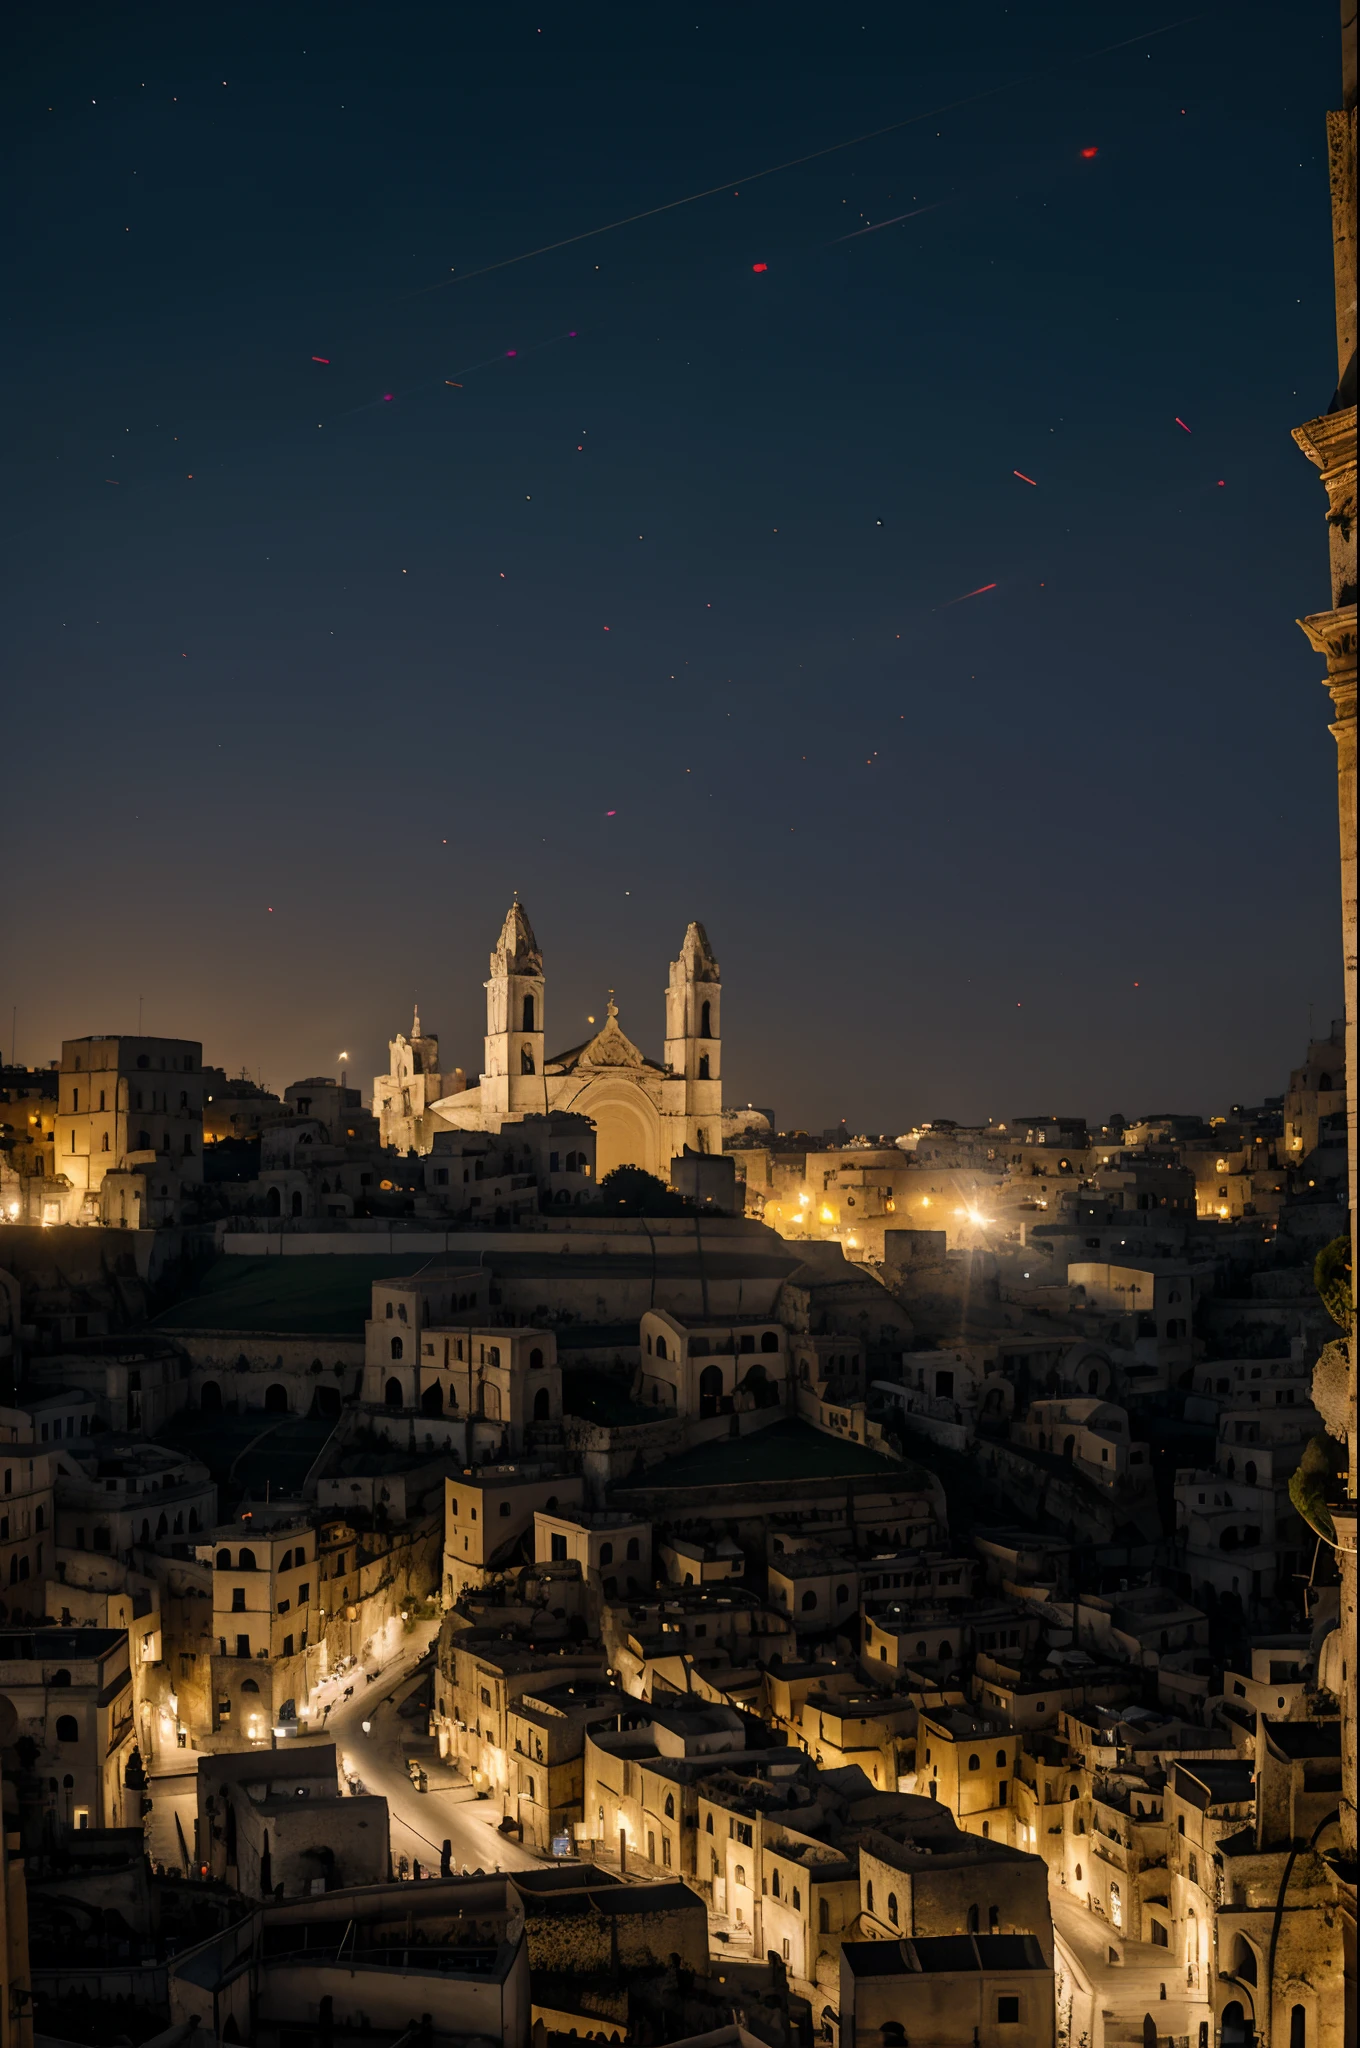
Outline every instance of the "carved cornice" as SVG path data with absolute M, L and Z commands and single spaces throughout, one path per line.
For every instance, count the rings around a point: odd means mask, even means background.
M 1315 651 L 1327 659 L 1329 672 L 1355 670 L 1357 658 L 1357 606 L 1353 604 L 1336 610 L 1322 612 L 1295 620 Z
M 1357 463 L 1357 407 L 1351 406 L 1342 411 L 1324 415 L 1292 430 L 1292 436 L 1302 451 L 1322 474 L 1324 481 L 1350 470 L 1354 473 Z

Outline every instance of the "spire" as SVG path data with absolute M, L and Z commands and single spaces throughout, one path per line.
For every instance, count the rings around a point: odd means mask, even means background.
M 496 948 L 489 960 L 492 976 L 514 973 L 541 974 L 543 967 L 541 951 L 526 913 L 516 894 L 505 919 Z
M 414 1009 L 412 1033 L 413 1040 L 421 1038 L 421 1026 L 417 1000 Z
M 614 998 L 614 991 L 611 987 L 608 991 L 606 1010 L 608 1019 L 612 1020 L 616 1019 L 619 1013 L 617 1004 Z
M 680 956 L 694 980 L 719 980 L 720 971 L 704 926 L 699 921 L 691 921 L 687 928 Z

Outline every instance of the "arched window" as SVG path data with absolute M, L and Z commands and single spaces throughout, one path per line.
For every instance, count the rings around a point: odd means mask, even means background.
M 699 1036 L 705 1039 L 712 1038 L 711 1021 L 711 1004 L 709 1000 L 704 1000 L 701 1006 Z
M 404 1355 L 403 1339 L 398 1335 L 394 1335 L 390 1342 L 390 1355 L 393 1360 L 401 1360 Z
M 811 1611 L 815 1609 L 817 1604 L 817 1597 L 815 1591 L 809 1590 L 802 1594 L 800 1603 L 802 1611 Z
M 536 1072 L 532 1048 L 526 1044 L 521 1046 L 521 1074 L 526 1075 L 532 1075 Z
M 1307 2048 L 1306 2010 L 1302 2005 L 1296 2004 L 1291 2007 L 1289 2048 Z
M 103 1132 L 102 1139 L 101 1149 L 104 1153 L 110 1151 L 109 1133 Z
M 968 1933 L 973 1934 L 979 1932 L 980 1922 L 979 1907 L 974 1904 L 969 1906 L 967 1913 L 966 1928 Z
M 640 1557 L 640 1543 L 638 1538 L 632 1537 L 627 1540 L 626 1551 L 626 1557 L 628 1561 L 637 1561 Z
M 278 1569 L 282 1572 L 291 1569 L 293 1564 L 293 1551 L 290 1549 L 284 1553 L 280 1561 Z
M 673 1793 L 667 1793 L 664 1805 L 664 1813 L 666 1818 L 673 1819 L 675 1816 L 675 1805 Z
M 240 1690 L 243 1694 L 248 1693 L 259 1695 L 259 1684 L 252 1678 L 248 1677 L 241 1682 Z
M 252 1548 L 245 1547 L 240 1550 L 239 1556 L 238 1569 L 242 1571 L 253 1571 L 257 1568 L 255 1555 Z
M 980 1769 L 980 1756 L 976 1753 L 971 1753 L 968 1758 L 968 1767 L 969 1771 L 975 1771 Z
M 706 1080 L 710 1078 L 710 1059 L 708 1053 L 699 1055 L 698 1068 L 698 1078 Z
M 762 1353 L 776 1353 L 779 1348 L 778 1334 L 771 1330 L 766 1330 L 761 1334 L 759 1347 Z
M 264 1407 L 266 1413 L 283 1414 L 289 1413 L 289 1402 L 287 1388 L 282 1383 L 273 1383 L 265 1390 Z
M 659 1334 L 656 1338 L 656 1356 L 660 1359 L 665 1360 L 668 1356 L 665 1337 Z
M 221 1390 L 216 1382 L 206 1382 L 199 1392 L 199 1407 L 202 1412 L 213 1413 L 220 1413 L 222 1409 L 222 1399 Z
M 529 1354 L 529 1369 L 534 1370 L 542 1369 L 544 1365 L 544 1354 L 540 1348 L 534 1347 Z
M 70 1686 L 73 1681 L 69 1669 L 62 1668 L 53 1673 L 50 1682 L 53 1687 Z
M 226 1570 L 231 1568 L 231 1555 L 229 1549 L 223 1548 L 216 1553 L 216 1569 Z
M 1254 1950 L 1244 1937 L 1238 1933 L 1234 1947 L 1231 1973 L 1245 1983 L 1256 1985 L 1258 1981 L 1257 1959 Z
M 403 1405 L 403 1390 L 400 1381 L 394 1377 L 390 1377 L 385 1381 L 384 1396 L 384 1403 L 388 1408 L 400 1409 Z
M 887 1901 L 889 1921 L 897 1926 L 899 1918 L 898 1900 L 895 1893 L 890 1893 Z
M 897 2021 L 888 2021 L 883 2024 L 880 2030 L 880 2038 L 883 2048 L 905 2048 L 907 2038 L 904 2023 Z
M 997 1749 L 995 1759 L 997 1768 L 1002 1769 L 1006 1768 L 1007 1760 L 1007 1752 L 1003 1749 Z
M 609 1542 L 601 1544 L 600 1557 L 600 1563 L 602 1567 L 612 1564 L 614 1560 L 613 1544 Z
M 76 1742 L 79 1738 L 79 1731 L 76 1718 L 70 1714 L 58 1717 L 55 1727 L 55 1734 L 57 1742 Z
M 710 1835 L 714 1834 L 713 1819 L 711 1811 L 706 1817 L 705 1828 L 705 1832 Z
M 818 1916 L 818 1930 L 821 1934 L 830 1932 L 830 1912 L 828 1900 L 824 1897 L 819 1901 Z
M 533 994 L 528 994 L 523 997 L 522 1012 L 522 1031 L 532 1033 L 535 1029 L 535 1006 Z
M 551 1412 L 551 1401 L 549 1391 L 546 1387 L 541 1387 L 535 1392 L 533 1407 L 533 1420 L 537 1422 L 550 1420 Z
M 945 1640 L 940 1643 L 938 1655 L 942 1658 L 948 1658 L 952 1656 L 952 1648 L 949 1640 Z
M 701 1416 L 715 1414 L 723 1391 L 723 1378 L 721 1366 L 709 1365 L 700 1373 L 698 1386 Z

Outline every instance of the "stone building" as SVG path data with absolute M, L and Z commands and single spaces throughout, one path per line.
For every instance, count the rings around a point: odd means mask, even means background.
M 43 1574 L 51 1568 L 55 1547 L 52 1453 L 40 1447 L 31 1415 L 19 1409 L 0 1408 L 0 1559 L 0 1618 L 12 1621 L 43 1613 Z
M 976 2048 L 1051 2048 L 1055 2035 L 1054 1973 L 1033 1935 L 942 1935 L 889 1942 L 851 1942 L 842 1946 L 839 2009 L 839 2048 L 886 2048 L 886 2044 L 911 2042 L 930 2048 L 971 2038 Z
M 260 1751 L 200 1758 L 198 1767 L 196 1837 L 199 1857 L 216 1879 L 225 1880 L 249 1897 L 299 1898 L 341 1887 L 385 1882 L 389 1875 L 389 1828 L 387 1800 L 377 1795 L 342 1796 L 334 1743 L 283 1752 Z
M 203 1122 L 202 1047 L 198 1041 L 160 1038 L 92 1036 L 63 1042 L 54 1138 L 53 1170 L 69 1184 L 59 1221 L 124 1224 L 132 1228 L 176 1220 L 180 1187 L 202 1182 Z M 113 1174 L 114 1191 L 105 1198 L 104 1183 Z
M 722 1149 L 720 972 L 702 925 L 692 922 L 670 971 L 662 1061 L 651 1060 L 623 1033 L 611 992 L 603 1027 L 589 1040 L 553 1057 L 546 1054 L 544 961 L 524 908 L 516 900 L 508 913 L 490 964 L 483 1072 L 470 1087 L 459 1070 L 440 1075 L 438 1041 L 419 1032 L 392 1040 L 389 1074 L 375 1077 L 373 1103 L 384 1143 L 428 1153 L 440 1131 L 499 1131 L 509 1119 L 567 1111 L 588 1117 L 596 1126 L 598 1174 L 628 1162 L 666 1179 L 670 1162 L 686 1149 L 717 1155 Z
M 17 1717 L 16 1737 L 30 1739 L 37 1747 L 34 1767 L 43 1790 L 44 1808 L 73 1830 L 123 1827 L 128 1811 L 125 1777 L 135 1744 L 133 1688 L 126 1631 L 82 1627 L 74 1629 L 42 1628 L 30 1631 L 0 1630 L 0 1701 L 7 1701 Z M 138 1812 L 135 1798 L 130 1803 L 134 1821 Z

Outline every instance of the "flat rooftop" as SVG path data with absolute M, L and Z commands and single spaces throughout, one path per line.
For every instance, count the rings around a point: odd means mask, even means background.
M 730 1487 L 777 1481 L 861 1477 L 878 1478 L 888 1487 L 906 1494 L 923 1489 L 928 1481 L 923 1469 L 911 1463 L 897 1464 L 862 1446 L 823 1433 L 800 1421 L 783 1421 L 745 1437 L 724 1439 L 713 1444 L 697 1446 L 626 1481 L 619 1491 Z
M 194 1294 L 162 1313 L 151 1326 L 159 1332 L 200 1331 L 362 1337 L 370 1313 L 373 1283 L 409 1277 L 431 1264 L 428 1254 L 346 1254 L 278 1257 L 221 1256 L 207 1270 Z

